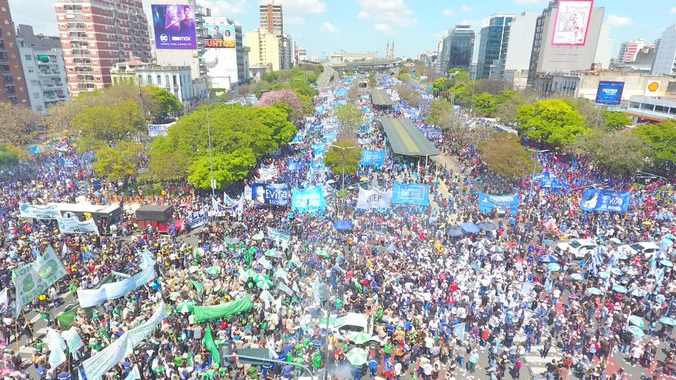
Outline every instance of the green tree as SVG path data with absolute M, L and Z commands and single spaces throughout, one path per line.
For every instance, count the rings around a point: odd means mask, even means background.
M 527 104 L 522 106 L 518 109 L 516 118 L 518 123 L 517 127 L 520 133 L 529 139 L 540 141 L 557 148 L 570 145 L 574 142 L 576 137 L 586 134 L 588 131 L 585 127 L 585 120 L 583 116 L 565 100 L 561 99 L 538 100 L 535 104 Z
M 148 174 L 144 177 L 154 182 L 169 181 L 178 181 L 186 178 L 187 172 L 187 157 L 175 152 L 169 152 L 157 150 L 150 153 L 149 157 Z
M 219 190 L 227 188 L 234 183 L 245 179 L 250 171 L 256 164 L 256 156 L 252 150 L 248 148 L 242 148 L 229 153 L 222 152 L 213 155 L 213 172 L 215 184 L 215 188 Z M 210 159 L 208 155 L 200 157 L 192 162 L 188 170 L 189 173 L 188 180 L 198 188 L 207 189 L 211 187 L 211 180 Z
M 632 119 L 622 112 L 605 110 L 602 113 L 606 129 L 610 131 L 622 130 L 629 126 L 633 125 Z
M 527 150 L 520 144 L 519 138 L 515 134 L 504 132 L 494 133 L 478 145 L 479 150 L 483 161 L 491 171 L 497 175 L 506 179 L 518 179 L 523 177 L 530 173 L 535 173 L 539 171 L 539 163 L 529 157 Z
M 441 77 L 443 78 L 441 78 L 436 79 L 433 83 L 433 87 L 434 91 L 441 92 L 447 91 L 452 87 L 452 83 L 454 83 L 448 78 Z
M 356 175 L 361 159 L 361 148 L 353 142 L 349 141 L 341 141 L 333 144 L 328 150 L 325 155 L 324 162 L 327 167 L 331 169 L 333 173 L 341 175 Z M 341 148 L 334 147 L 336 146 Z
M 608 169 L 617 174 L 629 174 L 634 173 L 638 170 L 643 169 L 646 164 L 645 158 L 651 156 L 652 150 L 639 136 L 623 130 L 608 132 L 598 129 L 594 129 L 590 134 L 578 137 L 574 146 L 573 146 L 576 151 L 588 157 L 591 161 Z
M 496 111 L 497 99 L 496 97 L 486 92 L 484 92 L 474 97 L 474 101 L 473 106 L 476 113 L 481 116 L 486 117 L 493 117 Z
M 392 87 L 397 93 L 401 99 L 406 101 L 410 105 L 416 107 L 421 104 L 422 98 L 419 92 L 405 85 L 396 85 Z
M 606 129 L 605 119 L 603 115 L 601 110 L 591 101 L 587 99 L 581 98 L 575 99 L 566 99 L 573 107 L 577 109 L 580 114 L 584 117 L 585 121 L 585 126 L 589 129 L 594 129 L 596 128 L 604 130 Z
M 358 127 L 362 124 L 363 120 L 363 112 L 360 107 L 352 103 L 342 106 L 337 109 L 335 114 L 336 118 L 343 128 L 343 132 L 354 133 Z
M 676 162 L 676 120 L 671 119 L 660 124 L 646 124 L 640 125 L 633 129 L 633 133 L 637 134 L 647 144 L 653 149 L 653 153 L 650 157 L 653 164 L 657 166 L 668 163 L 672 165 Z
M 14 152 L 6 145 L 2 144 L 0 147 L 0 166 L 14 165 L 19 163 L 19 156 Z
M 398 74 L 397 79 L 398 79 L 403 82 L 409 82 L 411 79 L 411 75 L 408 73 L 403 73 L 399 75 Z
M 438 98 L 431 101 L 430 106 L 430 111 L 426 119 L 426 122 L 437 126 L 443 130 L 449 130 L 456 124 L 459 122 L 459 118 L 456 116 L 451 103 L 445 99 L 441 98 Z
M 158 87 L 151 86 L 149 88 L 152 94 L 152 98 L 159 108 L 160 116 L 167 116 L 175 114 L 183 110 L 183 106 L 177 97 L 166 90 Z
M 495 116 L 500 122 L 506 125 L 511 125 L 517 122 L 516 117 L 518 109 L 523 105 L 535 102 L 535 97 L 533 93 L 517 92 L 509 90 L 502 93 L 499 103 L 496 107 Z
M 114 147 L 106 147 L 98 149 L 96 156 L 97 160 L 93 165 L 93 169 L 98 176 L 107 178 L 111 180 L 117 180 L 124 179 L 137 173 L 141 157 L 140 154 L 143 149 L 141 145 L 133 142 L 121 141 Z
M 374 71 L 371 71 L 369 74 L 368 79 L 369 87 L 373 88 L 377 86 L 377 80 L 376 75 Z
M 146 132 L 147 122 L 142 114 L 138 103 L 132 100 L 125 100 L 115 104 L 109 105 L 102 104 L 86 108 L 75 115 L 70 122 L 71 127 L 81 136 L 86 148 L 107 143 L 113 144 L 119 141 L 131 139 L 137 137 L 139 133 Z
M 459 68 L 452 68 L 448 70 L 448 72 L 451 78 L 453 78 L 454 84 L 464 83 L 469 81 L 469 74 L 466 70 Z
M 8 102 L 0 103 L 0 142 L 5 143 L 19 145 L 27 143 L 31 137 L 37 117 L 30 108 L 16 105 Z

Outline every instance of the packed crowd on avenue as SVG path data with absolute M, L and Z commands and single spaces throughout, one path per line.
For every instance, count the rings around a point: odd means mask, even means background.
M 159 196 L 147 197 L 121 189 L 123 184 L 101 184 L 90 169 L 90 157 L 79 155 L 64 141 L 64 149 L 39 155 L 32 162 L 1 173 L 0 242 L 3 321 L 0 336 L 4 352 L 0 370 L 7 379 L 287 379 L 327 375 L 339 379 L 532 379 L 629 379 L 641 374 L 655 379 L 676 374 L 673 303 L 676 286 L 672 260 L 676 230 L 676 192 L 672 182 L 659 177 L 641 183 L 631 178 L 610 178 L 578 157 L 550 152 L 536 153 L 544 172 L 511 184 L 490 174 L 475 147 L 448 135 L 434 141 L 444 159 L 406 158 L 391 153 L 380 117 L 408 117 L 421 129 L 431 95 L 420 88 L 424 104 L 416 108 L 399 99 L 391 109 L 374 106 L 366 93 L 355 102 L 366 114 L 357 136 L 363 150 L 376 152 L 342 188 L 342 178 L 323 165 L 322 157 L 341 132 L 333 112 L 348 102 L 349 78 L 316 97 L 317 114 L 307 119 L 293 142 L 254 171 L 242 192 L 216 200 L 186 184 L 169 185 Z M 188 219 L 198 211 L 211 210 L 207 223 L 163 234 L 155 228 L 135 228 L 127 215 L 118 226 L 103 234 L 64 233 L 56 221 L 22 217 L 23 204 L 39 207 L 52 202 L 80 202 L 83 197 L 94 203 L 119 204 L 126 209 L 133 203 L 172 204 L 175 220 Z M 16 285 L 28 263 L 36 268 L 56 257 L 66 273 L 19 308 Z M 606 197 L 623 210 L 605 213 L 600 198 Z M 276 362 L 247 363 L 246 355 L 263 356 Z M 397 81 L 384 75 L 378 84 L 387 90 Z M 79 306 L 62 315 L 65 304 Z M 35 314 L 45 327 L 37 331 Z M 75 163 L 65 168 L 63 158 Z M 620 195 L 630 193 L 629 204 Z

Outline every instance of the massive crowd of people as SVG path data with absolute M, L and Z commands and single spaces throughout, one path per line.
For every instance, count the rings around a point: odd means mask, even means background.
M 348 182 L 348 190 L 337 194 L 341 178 L 321 165 L 321 156 L 312 147 L 326 142 L 326 132 L 340 129 L 332 112 L 347 101 L 344 85 L 321 93 L 316 102 L 324 111 L 308 119 L 297 140 L 284 151 L 284 157 L 271 157 L 264 165 L 278 169 L 274 181 L 297 187 L 322 186 L 328 199 L 326 211 L 309 213 L 248 201 L 242 211 L 222 213 L 192 233 L 133 228 L 127 216 L 110 235 L 66 235 L 52 222 L 19 218 L 19 203 L 77 202 L 83 196 L 92 202 L 163 203 L 174 205 L 176 219 L 212 205 L 211 197 L 185 185 L 168 185 L 161 195 L 150 197 L 129 190 L 135 183 L 100 183 L 89 168 L 90 157 L 79 156 L 70 148 L 39 156 L 2 175 L 0 283 L 13 295 L 11 269 L 30 262 L 52 245 L 69 274 L 17 315 L 7 306 L 0 331 L 5 351 L 2 371 L 5 378 L 76 378 L 83 375 L 82 363 L 152 316 L 160 300 L 169 307 L 169 316 L 120 363 L 107 371 L 106 379 L 133 379 L 135 367 L 144 379 L 195 379 L 294 378 L 304 376 L 303 364 L 316 374 L 328 366 L 332 378 L 347 379 L 378 376 L 390 379 L 460 379 L 473 375 L 493 379 L 528 377 L 526 357 L 535 349 L 546 361 L 544 379 L 565 379 L 572 375 L 589 379 L 623 378 L 631 365 L 652 376 L 674 374 L 673 299 L 676 284 L 672 267 L 675 197 L 673 184 L 660 179 L 641 185 L 629 178 L 610 178 L 579 158 L 555 153 L 539 153 L 543 168 L 571 185 L 567 191 L 552 191 L 529 179 L 509 184 L 489 173 L 474 147 L 449 134 L 437 144 L 447 158 L 426 162 L 388 155 L 384 165 L 363 167 Z M 157 277 L 121 298 L 109 300 L 98 307 L 78 310 L 72 325 L 86 345 L 57 366 L 50 365 L 51 352 L 35 326 L 34 312 L 41 313 L 41 324 L 60 332 L 63 328 L 55 311 L 63 303 L 77 304 L 77 289 L 91 289 L 114 273 L 137 274 L 142 251 L 151 252 Z M 396 182 L 429 184 L 432 206 L 393 205 L 388 210 L 356 210 L 358 187 L 389 189 Z M 579 210 L 581 195 L 587 186 L 600 183 L 608 189 L 632 191 L 633 204 L 627 213 L 590 213 Z M 364 96 L 356 102 L 367 111 L 366 132 L 359 135 L 363 147 L 386 149 L 386 137 L 376 121 L 381 116 L 412 116 L 415 108 L 399 101 L 394 109 L 378 109 Z M 196 305 L 217 305 L 242 299 L 251 294 L 254 306 L 247 311 L 203 323 L 191 311 Z M 519 195 L 517 214 L 480 214 L 477 207 L 479 193 Z M 253 366 L 232 359 L 227 355 L 260 348 L 284 363 Z M 558 240 L 586 237 L 600 247 L 580 260 L 571 250 L 556 248 Z M 331 328 L 344 312 L 366 322 L 363 334 L 351 334 Z M 654 241 L 661 249 L 648 255 L 628 251 L 624 244 Z M 17 340 L 33 349 L 31 358 L 19 355 Z M 289 242 L 271 238 L 270 229 L 287 232 Z M 212 337 L 223 357 L 216 357 L 205 342 Z M 353 226 L 338 231 L 333 223 L 348 220 Z M 306 163 L 296 171 L 287 170 L 289 161 Z M 67 168 L 59 163 L 64 156 L 76 163 Z M 394 80 L 383 78 L 386 87 Z

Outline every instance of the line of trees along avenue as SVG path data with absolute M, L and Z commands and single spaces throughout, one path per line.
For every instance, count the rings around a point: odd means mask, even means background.
M 583 156 L 593 163 L 621 175 L 634 173 L 638 170 L 651 170 L 668 176 L 673 174 L 676 162 L 676 120 L 671 120 L 658 124 L 645 124 L 630 128 L 632 120 L 623 113 L 600 109 L 592 102 L 585 99 L 560 98 L 538 99 L 531 91 L 515 91 L 505 81 L 491 80 L 468 81 L 467 73 L 453 68 L 451 77 L 437 79 L 433 84 L 433 91 L 439 96 L 431 102 L 427 122 L 438 126 L 451 135 L 464 140 L 471 145 L 478 146 L 491 133 L 478 133 L 465 127 L 462 118 L 454 113 L 451 101 L 462 106 L 466 112 L 470 111 L 476 116 L 496 119 L 500 124 L 516 127 L 522 140 L 529 145 L 551 150 L 566 152 Z M 505 160 L 513 155 L 524 157 L 527 152 L 522 145 L 520 152 L 511 140 L 499 144 L 492 140 L 483 144 L 483 151 L 501 150 L 504 154 L 484 154 L 484 160 Z M 497 170 L 496 174 L 509 178 L 519 175 L 518 171 L 501 171 L 498 163 L 486 162 L 489 167 Z

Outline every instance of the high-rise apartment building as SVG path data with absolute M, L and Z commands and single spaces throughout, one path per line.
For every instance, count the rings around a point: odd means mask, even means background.
M 133 57 L 145 62 L 150 62 L 151 55 L 147 21 L 141 0 L 55 0 L 55 11 L 64 57 L 70 94 L 75 96 L 82 92 L 92 91 L 110 84 L 110 71 L 116 63 L 125 61 Z
M 459 68 L 469 70 L 472 61 L 475 39 L 475 34 L 470 25 L 458 25 L 450 30 L 447 36 L 443 40 L 441 52 L 439 59 L 440 60 L 439 69 L 441 73 L 446 74 L 450 68 Z
M 673 24 L 664 30 L 658 43 L 654 62 L 652 68 L 652 75 L 676 75 L 676 24 Z
M 478 55 L 476 79 L 483 79 L 491 77 L 500 77 L 502 74 L 504 62 L 503 58 L 506 57 L 510 34 L 510 27 L 515 17 L 514 15 L 494 15 L 483 22 L 480 34 L 480 39 Z
M 528 75 L 528 84 L 534 86 L 538 74 L 559 73 L 564 73 L 581 70 L 591 70 L 595 63 L 605 67 L 609 65 L 612 42 L 609 37 L 610 26 L 603 23 L 605 8 L 593 8 L 588 22 L 586 40 L 583 46 L 569 45 L 559 46 L 551 43 L 554 32 L 558 1 L 550 1 L 549 5 L 537 19 L 534 36 Z
M 0 0 L 0 102 L 8 102 L 29 107 L 30 101 L 27 88 L 18 45 L 15 28 L 9 7 L 8 0 Z
M 645 47 L 653 47 L 656 45 L 647 43 L 643 39 L 634 40 L 628 41 L 621 43 L 619 53 L 617 59 L 619 63 L 631 63 L 635 61 L 639 52 Z
M 536 24 L 539 14 L 534 12 L 524 12 L 516 17 L 510 27 L 510 35 L 515 37 L 510 39 L 508 43 L 507 52 L 505 58 L 504 71 L 521 71 L 528 70 L 529 66 Z
M 257 29 L 246 33 L 245 37 L 244 46 L 249 49 L 248 59 L 250 68 L 257 68 L 266 67 L 266 71 L 277 71 L 281 69 L 282 55 L 280 39 L 276 36 L 261 29 Z
M 67 100 L 69 96 L 66 73 L 60 39 L 56 37 L 40 35 L 35 35 L 31 26 L 27 25 L 19 25 L 17 33 L 19 50 L 31 107 L 36 113 L 45 113 L 48 107 L 58 102 Z
M 268 3 L 259 5 L 260 15 L 260 29 L 264 30 L 278 37 L 284 35 L 282 5 L 277 3 L 273 0 L 268 0 Z

